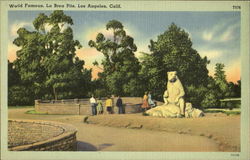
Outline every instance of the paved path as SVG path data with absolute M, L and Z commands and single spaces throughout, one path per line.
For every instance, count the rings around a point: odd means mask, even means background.
M 28 107 L 24 109 L 9 109 L 9 118 L 22 119 L 36 119 L 57 121 L 71 124 L 75 126 L 78 130 L 77 136 L 78 144 L 78 151 L 218 151 L 218 145 L 212 140 L 205 137 L 180 134 L 170 133 L 158 131 L 153 131 L 142 129 L 133 129 L 117 128 L 100 126 L 91 124 L 87 124 L 83 123 L 83 116 L 59 115 L 38 115 L 24 114 L 25 111 L 30 110 Z

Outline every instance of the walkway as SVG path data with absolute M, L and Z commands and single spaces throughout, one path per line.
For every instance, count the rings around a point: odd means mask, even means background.
M 9 118 L 16 119 L 32 119 L 49 120 L 62 122 L 71 124 L 78 129 L 77 137 L 78 143 L 78 151 L 218 151 L 218 145 L 212 140 L 205 137 L 180 134 L 171 133 L 159 131 L 153 131 L 142 129 L 131 129 L 119 128 L 107 127 L 90 124 L 83 123 L 83 116 L 67 115 L 38 115 L 24 114 L 26 110 L 30 110 L 30 108 L 26 108 L 24 109 L 9 109 Z

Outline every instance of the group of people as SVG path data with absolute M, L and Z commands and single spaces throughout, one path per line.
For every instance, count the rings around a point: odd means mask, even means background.
M 141 108 L 144 110 L 142 111 L 145 111 L 156 106 L 155 102 L 152 100 L 152 97 L 150 92 L 145 92 L 144 97 L 143 95 L 143 100 Z
M 103 114 L 104 112 L 104 107 L 105 107 L 108 114 L 110 114 L 114 113 L 113 108 L 113 98 L 110 97 L 112 96 L 108 96 L 106 100 L 105 99 L 105 104 L 104 106 L 100 96 L 97 101 L 95 97 L 94 96 L 93 94 L 91 98 L 90 97 L 90 102 L 92 110 L 92 115 L 96 115 Z M 118 98 L 116 102 L 116 106 L 118 107 L 118 112 L 119 114 L 123 114 L 124 113 L 123 110 L 123 104 L 122 100 L 120 96 L 118 96 Z
M 92 112 L 92 115 L 97 115 L 102 114 L 104 113 L 104 109 L 106 109 L 106 112 L 109 114 L 113 114 L 114 112 L 114 98 L 111 98 L 111 96 L 108 96 L 106 100 L 104 105 L 100 96 L 97 101 L 93 94 L 92 97 L 90 99 L 91 108 Z M 152 108 L 156 106 L 155 102 L 152 99 L 151 93 L 146 91 L 143 97 L 143 101 L 141 107 L 143 110 L 144 111 L 145 111 Z M 122 99 L 119 95 L 116 102 L 116 106 L 118 107 L 118 113 L 120 114 L 124 114 L 123 103 Z

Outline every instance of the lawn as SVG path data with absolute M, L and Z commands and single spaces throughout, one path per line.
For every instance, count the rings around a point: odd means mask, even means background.
M 240 108 L 235 108 L 231 110 L 230 109 L 220 108 L 211 108 L 209 109 L 205 109 L 205 113 L 224 113 L 228 115 L 237 115 L 241 113 L 241 112 Z
M 47 115 L 49 113 L 42 112 L 38 112 L 34 110 L 29 110 L 24 113 L 26 114 L 32 114 L 43 115 Z

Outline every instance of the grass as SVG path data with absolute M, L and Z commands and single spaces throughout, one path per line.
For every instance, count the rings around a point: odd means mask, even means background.
M 15 109 L 28 108 L 34 108 L 34 106 L 8 106 L 8 109 Z
M 223 113 L 229 115 L 239 115 L 241 113 L 240 108 L 236 108 L 231 110 L 227 109 L 219 108 L 214 108 L 210 109 L 205 109 L 205 113 Z
M 29 110 L 25 112 L 25 114 L 29 114 L 42 115 L 47 115 L 49 113 L 42 112 L 38 112 L 34 110 Z
M 65 116 L 66 115 L 75 116 L 71 114 L 49 114 L 46 112 L 40 112 L 33 110 L 29 110 L 25 112 L 25 114 L 29 114 L 38 115 L 42 115 L 55 116 L 55 115 L 58 116 Z

